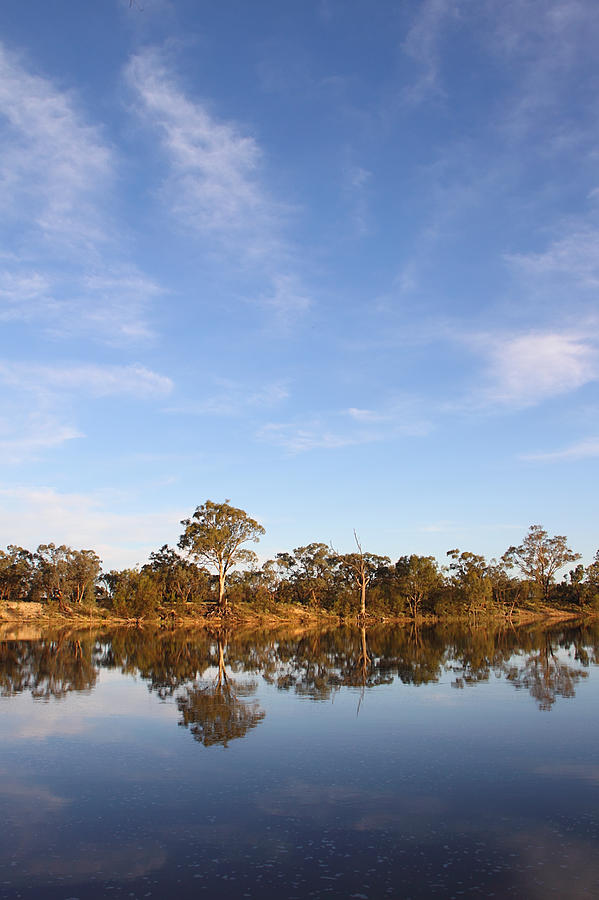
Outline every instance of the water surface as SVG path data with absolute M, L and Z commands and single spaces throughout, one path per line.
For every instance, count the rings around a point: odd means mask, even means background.
M 190 897 L 261 898 L 349 898 L 598 896 L 599 890 L 599 723 L 599 626 L 561 626 L 548 629 L 386 629 L 215 635 L 174 631 L 146 632 L 15 634 L 0 638 L 0 790 L 4 824 L 0 839 L 0 896 L 8 898 Z

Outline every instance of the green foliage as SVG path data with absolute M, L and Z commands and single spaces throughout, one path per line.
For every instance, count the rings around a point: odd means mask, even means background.
M 314 542 L 306 546 L 295 548 L 293 554 L 285 553 L 277 554 L 275 568 L 283 583 L 286 582 L 289 587 L 287 594 L 293 602 L 325 609 L 330 607 L 333 600 L 335 588 L 335 572 L 336 556 L 328 545 L 318 542 Z
M 559 584 L 554 578 L 559 569 L 580 559 L 569 547 L 565 536 L 550 537 L 540 525 L 531 526 L 521 545 L 510 547 L 499 561 L 456 549 L 448 551 L 449 566 L 441 570 L 433 556 L 402 555 L 393 566 L 388 557 L 363 552 L 356 536 L 358 552 L 339 554 L 323 542 L 313 542 L 279 554 L 259 567 L 254 553 L 245 545 L 257 542 L 264 531 L 260 524 L 227 501 L 219 504 L 208 500 L 187 520 L 178 545 L 183 554 L 165 544 L 151 554 L 143 567 L 101 574 L 101 561 L 93 550 L 75 550 L 65 545 L 42 544 L 33 552 L 13 544 L 0 551 L 0 602 L 31 600 L 56 603 L 63 611 L 90 604 L 131 618 L 158 617 L 164 619 L 195 612 L 204 613 L 211 604 L 226 609 L 225 582 L 228 599 L 237 604 L 251 604 L 256 610 L 275 611 L 279 604 L 300 605 L 350 618 L 366 613 L 366 591 L 369 615 L 381 617 L 408 615 L 416 622 L 424 616 L 484 618 L 490 615 L 511 618 L 516 609 L 531 609 L 548 600 L 570 610 L 599 611 L 599 550 L 589 565 L 576 564 Z
M 493 599 L 492 583 L 485 557 L 467 551 L 461 552 L 457 549 L 449 550 L 447 555 L 453 560 L 449 567 L 452 574 L 452 579 L 455 592 L 456 606 L 470 617 L 475 618 L 491 612 Z
M 359 612 L 362 617 L 366 614 L 366 590 L 372 586 L 378 574 L 387 570 L 390 563 L 390 558 L 363 552 L 358 542 L 359 552 L 355 552 L 337 556 L 335 560 L 336 570 L 342 581 L 348 585 L 358 589 L 360 596 L 360 608 Z
M 508 569 L 516 565 L 526 578 L 535 584 L 542 599 L 547 602 L 550 598 L 551 590 L 555 577 L 556 572 L 569 563 L 580 559 L 580 554 L 573 552 L 567 545 L 567 537 L 560 535 L 550 537 L 545 529 L 538 525 L 532 525 L 520 546 L 510 546 L 502 558 Z
M 258 541 L 265 532 L 264 528 L 256 521 L 248 516 L 244 510 L 231 506 L 228 500 L 223 503 L 216 503 L 209 500 L 197 507 L 192 517 L 181 522 L 185 529 L 179 540 L 179 547 L 187 552 L 197 560 L 203 562 L 216 571 L 219 579 L 219 607 L 224 608 L 226 604 L 225 595 L 225 580 L 230 569 L 242 563 L 253 563 L 258 559 L 253 551 L 243 547 L 245 543 Z
M 426 608 L 426 604 L 434 595 L 441 585 L 442 577 L 436 561 L 433 557 L 425 557 L 414 555 L 400 557 L 395 566 L 395 577 L 399 590 L 407 605 L 411 616 L 415 618 Z
M 150 554 L 149 562 L 141 568 L 142 573 L 151 577 L 158 585 L 161 596 L 161 602 L 167 604 L 181 604 L 191 603 L 195 600 L 210 601 L 212 594 L 212 579 L 209 573 L 188 560 L 184 559 L 173 549 L 164 544 L 160 549 Z
M 39 545 L 34 553 L 13 545 L 8 546 L 6 551 L 0 551 L 0 600 L 10 601 L 25 600 L 35 600 L 43 602 L 58 601 L 61 606 L 71 603 L 80 604 L 84 602 L 90 604 L 95 603 L 95 589 L 101 566 L 100 558 L 91 550 L 75 550 L 65 545 L 56 546 L 52 543 Z
M 9 545 L 6 551 L 0 551 L 0 601 L 14 602 L 29 597 L 34 568 L 33 554 L 23 548 L 13 545 Z
M 159 582 L 146 573 L 141 572 L 136 569 L 126 569 L 122 571 L 110 573 L 107 579 L 111 590 L 109 605 L 113 612 L 124 617 L 140 619 L 157 611 L 161 601 Z

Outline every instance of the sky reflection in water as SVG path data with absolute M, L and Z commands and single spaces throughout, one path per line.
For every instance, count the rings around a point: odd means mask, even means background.
M 599 824 L 598 696 L 599 627 L 561 627 L 546 631 L 531 628 L 500 632 L 455 630 L 338 630 L 324 633 L 212 636 L 179 632 L 52 635 L 0 640 L 0 794 L 5 812 L 0 855 L 0 897 L 61 898 L 197 896 L 243 898 L 486 896 L 586 896 L 599 893 L 599 864 L 596 853 Z

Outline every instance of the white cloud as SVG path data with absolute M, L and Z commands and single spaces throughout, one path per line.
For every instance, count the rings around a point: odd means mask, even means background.
M 50 292 L 50 282 L 47 275 L 34 271 L 6 271 L 0 271 L 0 320 L 30 320 L 40 303 L 48 303 Z
M 449 521 L 442 521 L 418 526 L 417 531 L 426 534 L 442 534 L 454 532 L 460 528 L 455 522 Z
M 530 0 L 525 4 L 517 0 L 507 0 L 501 4 L 488 0 L 479 8 L 482 15 L 480 37 L 486 51 L 496 57 L 511 82 L 511 88 L 503 97 L 499 95 L 493 109 L 498 135 L 511 146 L 512 157 L 516 143 L 521 155 L 534 160 L 561 155 L 565 165 L 570 166 L 575 152 L 580 152 L 581 161 L 593 154 L 599 135 L 593 93 L 589 90 L 588 63 L 595 58 L 599 32 L 599 10 L 594 0 Z
M 87 393 L 97 397 L 121 394 L 128 394 L 140 397 L 164 396 L 173 389 L 172 379 L 154 372 L 139 364 L 134 364 L 125 366 L 92 364 L 76 365 L 40 365 L 20 363 L 0 363 L 0 381 L 23 390 L 45 393 L 54 392 L 64 392 Z
M 344 447 L 371 442 L 377 439 L 375 435 L 365 433 L 342 433 L 328 428 L 321 422 L 316 420 L 309 423 L 302 424 L 286 423 L 270 423 L 262 427 L 258 433 L 257 438 L 281 447 L 294 454 L 316 449 L 338 449 Z
M 526 460 L 554 462 L 585 459 L 599 457 L 599 437 L 590 437 L 572 444 L 560 450 L 554 451 L 525 454 L 520 457 Z
M 281 274 L 277 274 L 272 277 L 272 290 L 262 298 L 262 305 L 274 312 L 276 323 L 284 329 L 290 326 L 298 317 L 309 309 L 313 302 L 305 293 L 295 276 Z
M 483 400 L 495 403 L 523 407 L 535 404 L 549 398 L 571 392 L 599 378 L 599 357 L 596 346 L 590 341 L 578 336 L 550 332 L 546 333 L 533 333 L 502 339 L 490 339 L 485 348 L 491 359 L 488 368 L 489 387 L 483 393 Z
M 354 407 L 326 416 L 317 416 L 303 422 L 281 423 L 270 423 L 262 427 L 258 433 L 258 438 L 282 447 L 293 453 L 298 453 L 315 449 L 333 449 L 393 439 L 399 436 L 410 437 L 418 437 L 428 435 L 432 429 L 432 424 L 417 414 L 412 401 L 390 403 L 379 410 L 361 409 Z
M 228 240 L 243 232 L 248 252 L 259 248 L 252 246 L 251 233 L 260 233 L 268 223 L 273 211 L 270 201 L 260 186 L 258 175 L 261 152 L 254 137 L 243 133 L 235 124 L 219 121 L 200 102 L 189 100 L 176 84 L 157 50 L 145 50 L 132 58 L 126 72 L 128 83 L 141 101 L 143 110 L 150 124 L 160 135 L 163 146 L 169 157 L 172 172 L 165 192 L 174 212 L 200 231 L 215 233 Z
M 126 229 L 116 224 L 110 209 L 115 199 L 117 161 L 114 151 L 98 126 L 89 123 L 79 108 L 74 95 L 56 86 L 51 80 L 30 72 L 24 62 L 0 45 L 0 139 L 3 145 L 0 197 L 3 215 L 0 224 L 0 239 L 6 251 L 0 257 L 0 320 L 8 322 L 18 320 L 41 327 L 60 338 L 84 334 L 112 343 L 145 340 L 152 335 L 145 320 L 148 305 L 160 288 L 126 259 Z
M 486 6 L 487 22 L 491 27 L 487 30 L 488 42 L 513 65 L 518 62 L 529 67 L 531 77 L 537 72 L 537 88 L 545 84 L 549 76 L 564 78 L 588 48 L 592 49 L 599 27 L 599 14 L 594 0 L 530 0 L 525 7 L 519 0 L 507 0 L 499 7 L 491 0 L 487 0 Z M 559 90 L 553 97 L 554 103 L 559 101 Z M 546 102 L 545 91 L 541 91 L 541 101 Z M 524 84 L 525 93 L 529 84 Z
M 9 263 L 0 274 L 0 321 L 21 321 L 43 326 L 44 330 L 55 338 L 90 336 L 112 345 L 128 344 L 141 341 L 145 342 L 154 337 L 146 319 L 146 312 L 149 302 L 163 291 L 158 285 L 131 266 L 124 267 L 104 265 L 97 274 L 69 270 L 68 265 L 59 273 L 50 268 L 45 269 L 42 259 L 34 269 L 25 261 Z
M 577 229 L 555 241 L 543 253 L 513 254 L 505 258 L 530 280 L 543 279 L 543 287 L 546 281 L 554 282 L 556 278 L 560 277 L 574 283 L 576 287 L 596 290 L 599 286 L 599 230 L 589 226 Z
M 228 379 L 213 379 L 217 389 L 209 396 L 203 399 L 167 408 L 166 412 L 177 414 L 198 415 L 233 416 L 241 416 L 246 413 L 254 414 L 258 410 L 271 408 L 280 404 L 290 396 L 287 386 L 282 382 L 273 382 L 258 386 L 244 384 Z
M 252 292 L 251 301 L 272 311 L 276 324 L 286 326 L 307 310 L 311 303 L 295 269 L 292 250 L 281 234 L 286 211 L 270 194 L 263 182 L 263 155 L 257 139 L 236 123 L 219 120 L 200 99 L 188 97 L 179 85 L 163 54 L 155 49 L 147 49 L 132 58 L 126 70 L 127 82 L 138 103 L 136 109 L 147 126 L 157 134 L 170 169 L 161 193 L 171 212 L 189 232 L 211 249 L 217 248 L 231 254 L 240 268 L 252 267 L 260 273 L 266 287 L 261 293 Z
M 85 436 L 72 420 L 72 401 L 77 395 L 88 397 L 129 396 L 143 401 L 165 397 L 173 388 L 172 380 L 141 365 L 60 364 L 46 365 L 0 361 L 0 383 L 6 387 L 1 393 L 0 416 L 0 461 L 6 464 L 21 464 L 61 445 L 70 440 Z
M 377 423 L 388 420 L 388 416 L 380 412 L 374 410 L 351 407 L 347 411 L 348 415 L 359 422 L 368 423 Z
M 587 62 L 593 59 L 599 36 L 599 9 L 595 0 L 506 0 L 500 4 L 494 0 L 422 0 L 418 5 L 401 47 L 405 55 L 416 63 L 419 70 L 415 79 L 401 91 L 405 103 L 418 103 L 444 97 L 451 86 L 444 80 L 443 63 L 455 44 L 451 31 L 459 28 L 464 41 L 472 43 L 475 53 L 491 57 L 493 66 L 501 65 L 504 69 L 503 89 L 492 94 L 488 117 L 505 140 L 520 142 L 534 136 L 534 153 L 546 155 L 570 151 L 574 145 L 591 149 L 596 145 L 597 121 L 593 107 L 587 106 L 588 116 L 581 116 L 579 104 L 576 115 L 568 118 L 568 108 L 573 106 L 572 97 L 583 98 L 588 77 Z
M 49 241 L 79 246 L 97 242 L 104 237 L 104 229 L 96 206 L 112 177 L 113 165 L 112 153 L 97 128 L 84 122 L 76 109 L 73 97 L 57 89 L 45 78 L 30 73 L 15 56 L 10 54 L 0 44 L 0 112 L 6 124 L 3 130 L 5 143 L 0 191 L 5 219 L 12 216 L 21 217 L 21 210 L 26 204 L 33 224 Z
M 406 436 L 424 436 L 430 433 L 433 428 L 432 422 L 422 415 L 419 402 L 411 397 L 406 399 L 387 403 L 378 409 L 370 409 L 351 407 L 347 409 L 346 414 L 357 423 L 364 425 L 385 425 L 387 435 L 398 434 Z
M 78 285 L 73 286 L 71 299 L 63 304 L 60 326 L 63 333 L 71 331 L 76 333 L 82 329 L 93 334 L 101 334 L 106 343 L 119 344 L 143 341 L 154 338 L 154 334 L 147 321 L 147 309 L 151 301 L 164 292 L 163 288 L 132 266 L 107 267 L 96 274 L 85 274 Z M 85 305 L 83 317 L 80 312 L 82 299 Z
M 439 46 L 443 31 L 449 21 L 456 17 L 460 4 L 459 0 L 424 0 L 418 6 L 418 11 L 402 45 L 403 51 L 418 63 L 421 71 L 415 82 L 404 90 L 404 100 L 410 103 L 418 103 L 433 95 L 443 93 L 439 72 L 441 60 Z
M 37 457 L 43 452 L 60 446 L 66 442 L 84 436 L 75 426 L 61 420 L 52 414 L 41 409 L 32 411 L 15 411 L 8 415 L 0 416 L 0 463 L 5 464 L 18 464 L 26 460 Z
M 70 546 L 95 550 L 104 562 L 104 569 L 142 564 L 146 561 L 150 552 L 166 542 L 173 543 L 181 532 L 180 522 L 186 511 L 166 510 L 159 512 L 119 512 L 115 510 L 115 499 L 114 495 L 74 493 L 61 493 L 50 487 L 38 486 L 0 487 L 0 545 L 15 543 L 31 549 L 44 542 L 64 543 Z
M 353 165 L 348 167 L 346 174 L 348 184 L 352 188 L 358 190 L 362 189 L 370 180 L 372 177 L 372 172 L 360 166 Z

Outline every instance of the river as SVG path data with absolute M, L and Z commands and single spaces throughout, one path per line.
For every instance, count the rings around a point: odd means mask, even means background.
M 0 835 L 0 898 L 242 898 L 300 900 L 308 898 L 526 897 L 586 897 L 599 895 L 599 627 L 597 623 L 518 628 L 388 628 L 208 634 L 202 631 L 17 632 L 0 639 L 0 792 L 4 822 Z

